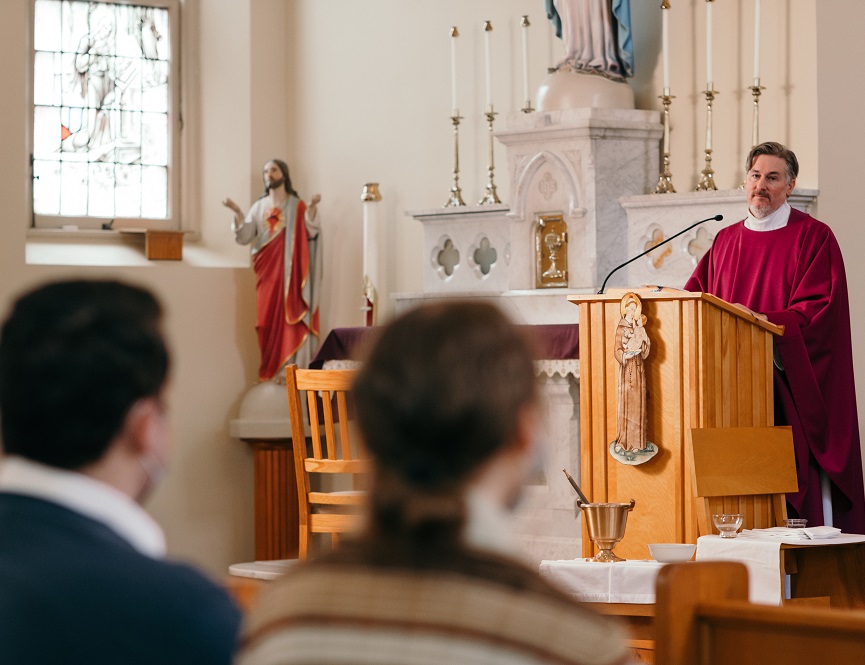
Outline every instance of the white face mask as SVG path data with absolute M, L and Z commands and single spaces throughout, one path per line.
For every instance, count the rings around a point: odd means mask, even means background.
M 155 407 L 155 412 L 151 412 L 146 431 L 141 435 L 147 437 L 146 453 L 138 459 L 147 479 L 138 497 L 139 503 L 144 501 L 161 481 L 167 472 L 171 436 L 172 436 L 169 416 L 164 399 L 160 396 L 149 404 Z
M 167 472 L 167 465 L 156 455 L 151 453 L 139 460 L 142 468 L 147 476 L 147 481 L 138 496 L 138 502 L 141 503 L 149 497 L 152 492 L 165 476 Z

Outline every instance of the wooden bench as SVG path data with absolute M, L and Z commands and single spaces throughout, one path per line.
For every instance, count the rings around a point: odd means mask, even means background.
M 865 611 L 822 607 L 757 605 L 748 602 L 747 570 L 743 564 L 731 562 L 700 562 L 665 566 L 658 575 L 655 625 L 656 661 L 659 665 L 809 665 L 853 663 L 865 663 Z

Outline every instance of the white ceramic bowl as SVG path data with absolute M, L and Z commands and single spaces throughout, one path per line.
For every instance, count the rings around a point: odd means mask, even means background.
M 693 556 L 696 549 L 696 544 L 668 543 L 648 544 L 650 553 L 653 559 L 659 562 L 666 563 L 677 563 L 689 561 Z

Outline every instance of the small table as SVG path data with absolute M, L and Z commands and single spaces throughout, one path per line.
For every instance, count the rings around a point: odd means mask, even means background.
M 581 558 L 573 560 L 541 561 L 540 574 L 576 600 L 585 603 L 598 613 L 620 617 L 628 627 L 631 637 L 628 644 L 636 660 L 643 662 L 654 662 L 655 583 L 658 572 L 664 564 L 649 560 L 630 560 L 612 563 L 600 563 Z
M 865 535 L 842 534 L 834 538 L 807 540 L 772 538 L 754 531 L 745 531 L 733 539 L 723 539 L 716 535 L 701 536 L 698 540 L 696 560 L 732 560 L 744 563 L 749 571 L 749 598 L 751 602 L 776 605 L 806 602 L 828 604 L 834 607 L 865 608 Z M 790 588 L 785 587 L 788 575 Z

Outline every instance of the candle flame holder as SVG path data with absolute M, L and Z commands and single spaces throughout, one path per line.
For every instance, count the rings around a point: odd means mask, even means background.
M 701 173 L 701 177 L 696 187 L 696 191 L 713 191 L 717 189 L 714 179 L 714 171 L 711 166 L 713 147 L 712 133 L 713 127 L 712 107 L 715 96 L 719 93 L 713 89 L 713 87 L 710 83 L 704 93 L 706 98 L 707 110 L 706 140 L 705 149 L 705 166 Z
M 485 114 L 488 126 L 489 148 L 488 180 L 486 185 L 484 197 L 479 201 L 479 205 L 490 204 L 497 204 L 501 203 L 496 190 L 496 186 L 494 182 L 494 146 L 493 127 L 496 114 L 491 104 Z
M 461 117 L 456 113 L 450 117 L 453 126 L 454 148 L 454 164 L 452 173 L 453 179 L 449 197 L 443 207 L 458 207 L 466 205 L 461 195 L 461 190 L 459 184 L 459 128 Z
M 675 97 L 670 95 L 670 88 L 664 88 L 663 95 L 660 96 L 664 108 L 663 113 L 663 150 L 662 169 L 660 174 L 658 183 L 654 191 L 657 194 L 676 192 L 672 182 L 672 175 L 670 171 L 670 113 L 669 113 L 671 102 Z
M 766 89 L 766 88 L 760 85 L 760 78 L 754 78 L 754 84 L 748 88 L 751 92 L 753 97 L 752 138 L 752 147 L 758 145 L 759 141 L 759 99 L 762 91 Z

